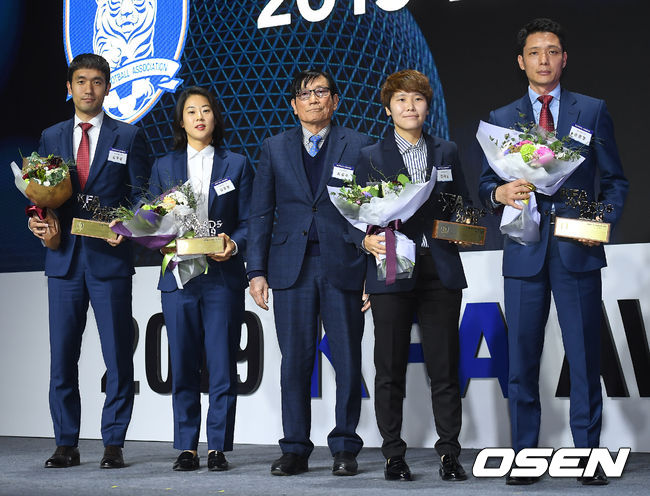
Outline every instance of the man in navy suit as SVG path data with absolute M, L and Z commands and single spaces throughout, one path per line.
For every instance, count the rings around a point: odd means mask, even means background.
M 39 155 L 53 154 L 77 161 L 77 168 L 70 171 L 74 195 L 55 211 L 60 233 L 60 244 L 46 250 L 45 273 L 48 277 L 48 291 L 51 361 L 50 391 L 49 396 L 57 449 L 45 463 L 45 467 L 59 468 L 79 465 L 80 396 L 78 386 L 78 363 L 89 301 L 93 305 L 106 369 L 106 396 L 102 416 L 101 429 L 105 450 L 100 466 L 104 468 L 120 468 L 124 466 L 122 449 L 133 406 L 134 391 L 132 351 L 134 335 L 131 312 L 131 277 L 134 272 L 130 244 L 121 238 L 106 240 L 70 235 L 72 217 L 88 218 L 90 214 L 81 208 L 84 202 L 96 196 L 104 208 L 128 204 L 148 178 L 150 167 L 142 133 L 137 127 L 112 120 L 102 112 L 103 101 L 110 89 L 110 67 L 102 57 L 92 54 L 80 54 L 69 65 L 67 87 L 75 108 L 74 118 L 55 125 L 42 132 L 39 148 Z M 32 216 L 29 227 L 37 237 L 44 239 L 49 225 Z M 82 171 L 81 162 L 87 163 Z
M 444 211 L 440 193 L 469 197 L 455 143 L 424 133 L 423 128 L 433 93 L 427 77 L 416 70 L 404 70 L 390 75 L 382 86 L 381 100 L 395 127 L 378 143 L 363 149 L 361 163 L 357 170 L 358 184 L 380 180 L 395 180 L 399 174 L 406 174 L 414 184 L 434 180 L 435 186 L 427 201 L 398 230 L 416 243 L 417 249 L 414 272 L 410 278 L 396 279 L 394 283 L 378 280 L 375 257 L 386 253 L 385 235 L 356 233 L 356 237 L 369 253 L 365 290 L 370 296 L 375 332 L 375 409 L 378 426 L 383 439 L 382 453 L 386 459 L 385 476 L 386 480 L 411 480 L 410 470 L 405 460 L 406 444 L 401 437 L 403 401 L 406 389 L 405 380 L 413 319 L 417 314 L 425 363 L 431 383 L 431 398 L 438 439 L 436 449 L 441 458 L 439 472 L 441 479 L 449 481 L 466 480 L 466 474 L 458 459 L 461 449 L 458 440 L 462 420 L 458 368 L 459 345 L 458 328 L 462 291 L 467 285 L 457 246 L 451 242 L 432 238 L 434 219 L 449 220 L 451 213 Z
M 334 457 L 333 474 L 354 476 L 357 472 L 356 456 L 362 447 L 362 439 L 356 434 L 361 402 L 361 341 L 363 329 L 362 292 L 365 270 L 365 259 L 349 233 L 354 229 L 339 213 L 329 199 L 326 185 L 343 185 L 337 175 L 356 166 L 360 149 L 370 143 L 369 138 L 347 128 L 332 125 L 332 116 L 339 103 L 338 90 L 332 77 L 324 72 L 308 70 L 298 74 L 291 85 L 291 105 L 300 122 L 300 126 L 265 140 L 253 187 L 247 256 L 251 295 L 261 308 L 268 309 L 268 288 L 273 288 L 275 324 L 282 357 L 281 372 L 282 413 L 284 437 L 279 441 L 283 455 L 271 465 L 273 475 L 293 475 L 308 470 L 308 458 L 314 448 L 310 438 L 311 411 L 310 406 L 310 384 L 318 339 L 318 318 L 322 318 L 336 375 L 336 425 L 328 436 L 328 445 Z
M 546 324 L 553 292 L 570 372 L 570 424 L 575 447 L 584 448 L 598 447 L 601 427 L 602 398 L 600 380 L 601 270 L 606 264 L 603 246 L 597 242 L 555 237 L 552 232 L 555 216 L 576 217 L 577 213 L 565 205 L 559 192 L 552 196 L 537 194 L 538 209 L 541 216 L 540 242 L 524 245 L 505 237 L 503 263 L 505 306 L 509 343 L 509 405 L 513 448 L 517 451 L 537 446 L 540 422 L 539 369 Z M 561 26 L 550 19 L 535 19 L 525 26 L 518 34 L 519 51 L 518 63 L 528 79 L 529 89 L 525 97 L 490 113 L 490 122 L 498 126 L 514 128 L 517 123 L 527 124 L 534 122 L 561 137 L 568 136 L 573 126 L 584 128 L 591 138 L 581 153 L 586 159 L 567 179 L 563 188 L 585 190 L 590 201 L 597 200 L 613 206 L 613 212 L 605 213 L 603 220 L 614 224 L 620 216 L 628 189 L 616 145 L 612 121 L 604 101 L 568 91 L 560 86 L 560 78 L 567 61 L 565 38 Z M 521 209 L 515 201 L 529 198 L 528 182 L 520 178 L 507 184 L 499 179 L 484 159 L 479 191 L 483 203 L 493 210 L 505 204 Z M 589 485 L 607 484 L 607 479 L 600 468 L 592 477 L 582 477 L 582 483 Z M 536 478 L 507 476 L 506 484 L 528 484 L 536 482 Z

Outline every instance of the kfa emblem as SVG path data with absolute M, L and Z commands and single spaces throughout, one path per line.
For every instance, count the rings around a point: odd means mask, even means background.
M 104 101 L 104 111 L 113 118 L 130 123 L 136 122 L 149 112 L 164 92 L 174 92 L 182 81 L 175 77 L 180 68 L 179 62 L 185 43 L 188 28 L 189 0 L 64 0 L 64 43 L 68 64 L 80 53 L 93 53 L 103 56 L 109 63 L 111 70 L 111 91 Z

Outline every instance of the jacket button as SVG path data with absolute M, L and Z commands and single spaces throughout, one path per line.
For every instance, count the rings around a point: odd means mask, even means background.
M 548 216 L 550 213 L 550 211 L 549 210 L 545 210 L 544 212 L 545 213 L 543 214 Z
M 312 212 L 317 212 L 317 210 L 318 210 L 316 206 L 313 206 L 312 208 Z
M 302 232 L 303 236 L 305 236 L 309 233 L 306 231 L 304 231 Z

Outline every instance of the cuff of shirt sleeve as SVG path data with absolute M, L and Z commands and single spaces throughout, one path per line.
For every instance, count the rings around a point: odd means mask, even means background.
M 232 252 L 231 256 L 234 256 L 238 254 L 238 246 L 236 242 L 231 237 L 231 240 L 235 246 L 235 247 Z
M 365 247 L 365 237 L 361 242 L 360 246 L 360 250 L 366 254 L 371 254 Z
M 247 277 L 249 281 L 256 277 L 260 277 L 261 276 L 265 277 L 266 275 L 267 274 L 263 271 L 259 270 L 254 270 L 252 271 L 247 273 Z

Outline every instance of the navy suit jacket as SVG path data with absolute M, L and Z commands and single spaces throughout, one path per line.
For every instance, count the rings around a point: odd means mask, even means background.
M 425 235 L 441 282 L 447 289 L 461 289 L 467 287 L 466 281 L 457 246 L 447 241 L 432 238 L 434 220 L 450 220 L 450 212 L 444 212 L 439 201 L 439 193 L 449 193 L 462 196 L 469 203 L 469 195 L 460 163 L 456 144 L 424 133 L 427 150 L 427 178 L 430 178 L 434 166 L 451 166 L 452 181 L 437 181 L 429 198 L 408 221 L 404 223 L 400 231 L 420 246 L 423 234 Z M 361 151 L 362 159 L 356 171 L 358 184 L 364 185 L 368 180 L 395 179 L 399 173 L 409 174 L 396 143 L 392 128 L 381 142 L 365 148 Z M 418 265 L 415 266 L 415 272 L 410 279 L 397 279 L 394 284 L 387 286 L 384 281 L 377 281 L 375 256 L 367 255 L 367 277 L 365 291 L 370 294 L 388 293 L 412 290 L 416 284 Z M 359 245 L 365 234 L 358 230 L 354 235 Z
M 616 144 L 612 120 L 604 101 L 562 89 L 556 133 L 558 137 L 568 136 L 574 123 L 593 132 L 591 145 L 581 153 L 586 158 L 563 184 L 563 188 L 585 190 L 590 201 L 597 200 L 613 206 L 613 212 L 605 214 L 604 222 L 615 223 L 621 215 L 629 185 L 624 176 Z M 511 277 L 529 277 L 538 273 L 544 265 L 549 236 L 553 236 L 548 214 L 554 203 L 557 216 L 578 218 L 578 210 L 567 208 L 558 191 L 554 196 L 549 196 L 536 193 L 538 208 L 541 215 L 540 242 L 525 246 L 518 244 L 506 236 L 504 242 L 503 275 Z M 599 269 L 607 265 L 603 246 L 591 247 L 567 238 L 558 238 L 559 253 L 565 267 L 572 272 L 584 272 Z M 498 126 L 512 128 L 518 122 L 526 124 L 534 122 L 533 110 L 528 93 L 523 98 L 491 112 L 489 122 Z M 492 208 L 490 196 L 493 189 L 504 183 L 492 170 L 484 157 L 479 187 L 480 199 L 488 208 Z M 596 189 L 597 172 L 599 181 Z
M 370 138 L 355 131 L 333 125 L 327 138 L 328 142 L 322 176 L 316 194 L 312 193 L 302 160 L 302 128 L 298 127 L 267 139 L 263 142 L 261 155 L 254 182 L 249 223 L 250 228 L 247 272 L 264 271 L 271 289 L 287 289 L 297 281 L 305 255 L 310 225 L 315 220 L 319 238 L 321 267 L 328 281 L 337 288 L 344 290 L 358 290 L 362 289 L 365 272 L 365 260 L 349 232 L 354 229 L 338 212 L 329 198 L 326 186 L 341 186 L 342 182 L 331 177 L 335 163 L 356 168 L 360 149 L 371 143 Z
M 142 131 L 138 127 L 114 120 L 104 115 L 95 153 L 83 194 L 97 196 L 102 207 L 128 206 L 135 201 L 147 179 L 150 171 L 150 164 Z M 72 217 L 91 218 L 91 213 L 82 209 L 77 197 L 81 191 L 76 171 L 73 167 L 70 174 L 74 194 L 56 212 L 60 222 L 61 234 L 61 242 L 58 250 L 46 250 L 45 271 L 46 276 L 64 277 L 68 274 L 76 247 L 86 266 L 95 277 L 102 279 L 130 276 L 134 273 L 132 257 L 131 243 L 127 240 L 116 247 L 112 247 L 104 240 L 70 234 Z M 38 153 L 43 156 L 50 154 L 60 155 L 64 160 L 74 160 L 73 139 L 74 118 L 45 129 L 41 136 Z M 127 153 L 126 164 L 107 160 L 111 149 L 121 150 Z
M 216 229 L 218 233 L 226 233 L 238 245 L 238 253 L 225 262 L 216 262 L 208 258 L 208 272 L 206 276 L 234 290 L 244 289 L 248 284 L 244 267 L 244 256 L 247 246 L 248 216 L 253 177 L 253 171 L 247 158 L 242 155 L 230 152 L 220 147 L 215 147 L 208 201 L 208 215 L 210 220 L 221 221 L 221 226 Z M 156 160 L 152 169 L 149 190 L 153 195 L 158 195 L 174 187 L 184 183 L 188 180 L 187 167 L 187 148 L 167 154 Z M 167 292 L 177 290 L 176 280 L 170 270 L 160 277 L 158 289 Z M 230 179 L 236 189 L 217 196 L 213 186 L 214 182 L 227 178 Z

